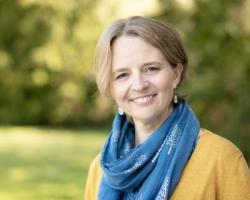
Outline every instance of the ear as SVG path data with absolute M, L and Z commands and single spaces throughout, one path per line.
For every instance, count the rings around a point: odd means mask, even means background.
M 177 88 L 178 84 L 179 85 L 181 78 L 183 70 L 183 68 L 184 68 L 182 63 L 178 63 L 176 67 L 174 69 L 174 75 L 175 73 L 174 82 L 174 88 Z

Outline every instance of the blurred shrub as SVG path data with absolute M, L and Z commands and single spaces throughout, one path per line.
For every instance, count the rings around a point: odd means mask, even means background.
M 34 0 L 11 0 L 7 1 L 0 1 L 0 113 L 0 124 L 39 124 L 62 125 L 72 125 L 81 124 L 87 121 L 99 121 L 108 117 L 111 114 L 103 111 L 108 109 L 105 103 L 100 104 L 96 94 L 96 88 L 91 70 L 92 60 L 96 39 L 100 32 L 100 23 L 96 17 L 95 8 L 98 1 L 82 0 L 50 1 Z
M 98 96 L 91 67 L 94 47 L 105 20 L 112 18 L 112 13 L 108 6 L 100 8 L 100 1 L 79 0 L 51 1 L 47 0 L 0 0 L 0 124 L 73 125 L 82 125 L 88 122 L 99 123 L 109 119 L 112 114 L 110 103 L 105 99 Z M 249 16 L 250 0 L 242 0 L 238 1 L 230 0 L 209 1 L 205 0 L 171 0 L 165 1 L 159 0 L 160 8 L 159 14 L 153 17 L 172 23 L 180 32 L 185 42 L 190 60 L 189 76 L 181 91 L 190 95 L 189 101 L 201 120 L 202 127 L 210 129 L 232 139 L 239 145 L 246 155 L 250 155 L 249 141 L 250 123 L 249 119 L 250 113 L 249 94 L 250 82 L 250 35 Z M 106 10 L 107 16 L 103 16 Z

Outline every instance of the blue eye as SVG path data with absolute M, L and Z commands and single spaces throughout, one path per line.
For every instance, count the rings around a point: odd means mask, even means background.
M 147 67 L 143 70 L 146 72 L 150 72 L 148 73 L 153 72 L 159 71 L 159 67 L 153 66 L 149 66 L 150 67 Z
M 115 81 L 116 80 L 124 79 L 128 77 L 128 74 L 127 73 L 123 73 L 118 75 L 115 77 Z

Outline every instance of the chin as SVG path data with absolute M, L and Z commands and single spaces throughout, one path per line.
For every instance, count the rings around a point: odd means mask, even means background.
M 159 116 L 159 114 L 155 113 L 154 114 L 146 112 L 142 113 L 141 112 L 139 116 L 138 114 L 133 116 L 133 118 L 139 121 L 145 122 L 147 123 L 154 122 Z

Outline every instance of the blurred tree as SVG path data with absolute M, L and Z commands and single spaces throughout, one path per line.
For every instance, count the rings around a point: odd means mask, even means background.
M 189 100 L 201 121 L 202 127 L 206 127 L 231 139 L 239 145 L 247 157 L 250 162 L 250 150 L 249 146 L 250 138 L 250 122 L 249 118 L 250 114 L 250 94 L 249 90 L 250 86 L 250 36 L 249 21 L 250 17 L 249 12 L 250 0 L 243 1 L 225 0 L 214 1 L 202 0 L 174 0 L 164 1 L 160 0 L 162 11 L 155 17 L 171 23 L 175 25 L 181 33 L 185 41 L 190 60 L 189 67 L 190 67 L 188 79 L 182 90 L 186 92 L 190 96 Z
M 0 124 L 71 125 L 82 125 L 86 122 L 98 122 L 109 119 L 111 115 L 110 104 L 106 99 L 96 95 L 96 88 L 91 68 L 94 49 L 96 41 L 103 27 L 115 17 L 119 17 L 119 6 L 111 1 L 71 0 L 58 1 L 46 0 L 0 0 Z M 201 121 L 202 127 L 206 127 L 231 139 L 241 147 L 246 155 L 250 155 L 249 141 L 250 122 L 249 124 L 250 106 L 249 102 L 250 96 L 249 90 L 250 84 L 250 27 L 249 22 L 250 0 L 220 0 L 216 1 L 200 0 L 158 0 L 160 11 L 154 17 L 172 23 L 179 31 L 184 39 L 190 59 L 189 77 L 181 90 L 190 95 L 189 100 Z
M 92 74 L 90 70 L 91 66 L 95 43 L 101 28 L 100 23 L 96 17 L 95 8 L 98 1 L 84 0 L 67 0 L 63 1 L 37 0 L 11 0 L 7 1 L 1 0 L 0 3 L 0 124 L 50 124 L 65 125 L 81 124 L 85 121 L 90 121 L 101 120 L 109 115 L 107 112 L 102 112 L 106 107 L 97 102 L 95 94 L 96 90 Z M 100 115 L 93 114 L 93 107 L 99 107 Z

